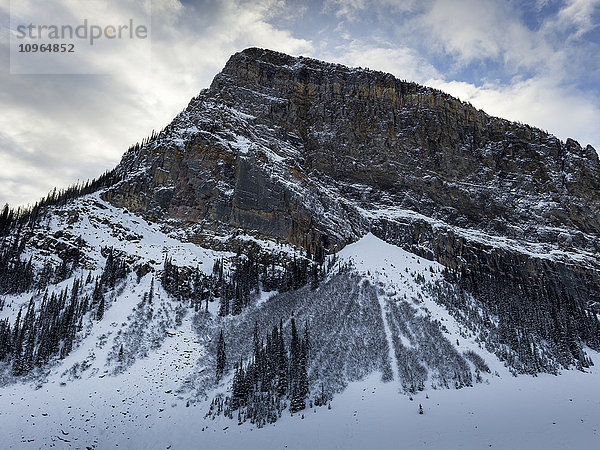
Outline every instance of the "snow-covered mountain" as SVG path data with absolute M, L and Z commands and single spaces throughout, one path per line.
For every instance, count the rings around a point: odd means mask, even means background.
M 236 447 L 396 448 L 403 438 L 407 447 L 456 448 L 502 447 L 592 448 L 600 444 L 596 428 L 600 413 L 597 366 L 600 361 L 599 291 L 600 165 L 595 150 L 570 140 L 565 143 L 535 128 L 494 118 L 440 92 L 383 74 L 252 48 L 232 56 L 222 72 L 165 129 L 129 149 L 116 169 L 89 183 L 51 194 L 30 210 L 0 213 L 0 416 L 9 447 L 149 448 Z

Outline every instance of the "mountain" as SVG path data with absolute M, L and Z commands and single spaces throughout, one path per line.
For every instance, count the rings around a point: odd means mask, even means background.
M 102 196 L 116 206 L 156 219 L 173 219 L 200 224 L 190 230 L 191 237 L 203 242 L 202 223 L 217 224 L 230 228 L 254 229 L 313 251 L 320 246 L 330 251 L 339 249 L 368 232 L 453 268 L 469 267 L 509 276 L 567 289 L 576 299 L 597 301 L 600 218 L 600 165 L 596 151 L 570 140 L 565 143 L 537 129 L 490 116 L 439 91 L 395 79 L 392 75 L 340 66 L 259 49 L 249 49 L 232 56 L 210 87 L 191 101 L 187 108 L 148 145 L 128 152 L 116 171 L 126 179 Z
M 539 416 L 562 425 L 539 423 L 545 446 L 589 446 L 594 440 L 594 402 L 585 401 L 587 390 L 598 381 L 594 364 L 600 361 L 600 164 L 596 151 L 529 126 L 495 118 L 440 91 L 397 79 L 391 75 L 252 48 L 233 55 L 219 74 L 166 128 L 130 148 L 115 169 L 91 182 L 51 194 L 29 210 L 4 210 L 0 216 L 0 414 L 15 437 L 10 446 L 70 445 L 106 448 L 118 444 L 133 448 L 151 445 L 236 445 L 257 427 L 253 448 L 276 433 L 276 441 L 329 423 L 339 440 L 310 443 L 327 449 L 343 441 L 348 448 L 376 438 L 365 427 L 355 442 L 346 432 L 345 413 L 366 404 L 372 421 L 395 413 L 412 424 L 424 409 L 423 419 L 407 437 L 418 447 L 428 426 L 440 427 L 446 415 L 464 414 L 462 399 L 488 419 L 452 421 L 470 443 L 510 446 L 513 438 L 489 433 L 495 419 L 482 399 L 507 394 L 507 386 L 576 396 L 582 427 L 560 414 L 572 405 L 544 400 Z M 522 422 L 510 423 L 516 440 L 524 436 Z M 395 445 L 389 430 L 380 435 L 382 447 Z M 431 399 L 447 401 L 438 414 Z M 67 395 L 72 413 L 61 408 Z M 17 398 L 27 399 L 28 407 L 20 408 Z M 432 440 L 431 446 L 441 448 L 444 440 Z M 446 442 L 462 445 L 456 435 Z

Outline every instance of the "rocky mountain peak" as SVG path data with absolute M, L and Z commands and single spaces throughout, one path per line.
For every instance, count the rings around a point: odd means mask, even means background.
M 160 221 L 174 219 L 187 226 L 192 240 L 203 242 L 208 230 L 253 230 L 312 250 L 337 250 L 369 231 L 453 267 L 484 261 L 491 271 L 511 272 L 515 260 L 532 267 L 517 276 L 548 276 L 565 278 L 560 282 L 591 292 L 598 275 L 557 268 L 558 263 L 571 267 L 574 255 L 588 266 L 598 267 L 600 224 L 600 166 L 595 150 L 570 139 L 564 142 L 534 127 L 494 117 L 440 91 L 397 79 L 390 74 L 357 69 L 252 47 L 233 55 L 208 89 L 201 92 L 173 122 L 143 146 L 127 153 L 117 170 L 126 178 L 104 195 L 112 203 Z M 501 250 L 505 263 L 489 256 L 489 247 Z M 535 255 L 554 255 L 550 266 Z M 574 281 L 582 276 L 587 282 Z
M 391 88 L 400 85 L 393 75 L 361 68 L 352 68 L 338 64 L 330 63 L 302 56 L 296 57 L 266 49 L 254 48 L 249 48 L 231 56 L 221 73 L 214 79 L 211 89 L 220 90 L 224 78 L 239 86 L 251 86 L 274 90 L 284 95 L 288 93 L 287 89 L 293 87 L 287 80 L 293 83 L 312 84 L 334 83 L 342 85 L 348 82 L 354 82 L 358 79 L 368 79 L 370 83 L 381 88 Z M 430 89 L 415 84 L 404 82 L 405 88 L 410 86 L 424 92 Z

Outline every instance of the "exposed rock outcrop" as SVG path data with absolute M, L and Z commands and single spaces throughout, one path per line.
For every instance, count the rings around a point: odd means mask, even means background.
M 175 219 L 209 228 L 221 227 L 253 229 L 314 251 L 316 247 L 337 250 L 370 230 L 382 238 L 435 258 L 450 267 L 459 267 L 528 280 L 551 280 L 576 298 L 588 301 L 600 300 L 599 255 L 600 249 L 600 165 L 596 151 L 571 140 L 564 142 L 536 128 L 493 117 L 442 92 L 397 79 L 389 74 L 341 66 L 254 48 L 233 55 L 208 89 L 202 91 L 174 121 L 144 147 L 128 152 L 117 169 L 126 179 L 107 191 L 105 198 L 115 204 L 156 220 Z

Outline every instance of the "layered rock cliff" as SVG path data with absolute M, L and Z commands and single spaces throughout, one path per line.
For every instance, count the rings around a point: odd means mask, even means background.
M 206 239 L 206 234 L 241 228 L 284 239 L 313 251 L 321 247 L 335 251 L 369 231 L 408 250 L 437 260 L 448 266 L 540 286 L 550 284 L 589 305 L 600 299 L 600 261 L 600 165 L 596 151 L 571 140 L 564 142 L 536 128 L 493 117 L 442 92 L 396 79 L 391 74 L 351 68 L 251 47 L 232 56 L 221 73 L 156 137 L 145 145 L 127 152 L 117 170 L 125 179 L 104 193 L 106 200 L 152 219 L 187 226 L 189 240 Z

